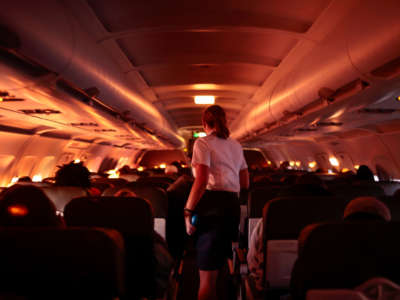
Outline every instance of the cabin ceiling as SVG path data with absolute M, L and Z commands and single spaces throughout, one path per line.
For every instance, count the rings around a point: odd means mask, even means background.
M 87 11 L 79 18 L 92 29 L 97 25 L 95 34 L 99 44 L 103 44 L 119 63 L 134 85 L 145 98 L 167 113 L 169 118 L 178 128 L 201 125 L 201 113 L 204 107 L 195 105 L 193 99 L 194 95 L 215 95 L 217 104 L 222 105 L 227 111 L 228 122 L 233 122 L 243 110 L 263 100 L 262 90 L 268 83 L 274 73 L 279 73 L 283 64 L 300 40 L 308 39 L 312 41 L 309 31 L 330 5 L 332 0 L 307 0 L 307 5 L 301 0 L 245 1 L 241 0 L 205 1 L 168 1 L 154 0 L 140 1 L 118 0 L 89 0 L 81 2 Z

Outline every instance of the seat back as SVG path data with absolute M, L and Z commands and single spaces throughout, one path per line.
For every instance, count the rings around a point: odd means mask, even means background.
M 23 229 L 14 229 L 0 230 L 0 283 L 0 295 L 15 295 L 38 299 L 74 299 L 89 298 L 113 299 L 122 295 L 124 290 L 124 252 L 123 239 L 117 231 L 107 230 L 76 228 L 68 229 L 42 228 L 25 228 Z
M 167 190 L 170 185 L 173 184 L 174 180 L 174 179 L 167 177 L 155 176 L 153 177 L 139 177 L 137 180 L 138 183 L 143 183 L 148 184 L 153 186 L 163 188 L 161 189 Z
M 80 198 L 76 198 L 67 205 L 64 212 L 64 217 L 68 226 L 90 226 L 110 228 L 118 230 L 123 236 L 125 240 L 126 252 L 126 279 L 127 293 L 131 296 L 135 296 L 146 297 L 151 296 L 154 289 L 154 278 L 153 223 L 153 218 L 150 206 L 148 202 L 140 198 L 128 197 L 84 197 Z
M 263 211 L 264 242 L 265 248 L 264 256 L 265 266 L 264 274 L 266 286 L 270 288 L 288 288 L 290 281 L 290 274 L 294 263 L 297 257 L 297 239 L 302 229 L 309 224 L 317 222 L 341 220 L 345 205 L 345 201 L 339 198 L 323 196 L 317 197 L 283 197 L 277 198 L 267 203 Z
M 83 188 L 79 187 L 63 186 L 50 186 L 48 187 L 41 187 L 41 188 L 45 193 L 49 199 L 53 202 L 56 207 L 57 211 L 62 212 L 63 212 L 66 205 L 68 203 L 74 198 L 80 197 L 87 196 L 87 191 Z
M 166 236 L 166 225 L 168 213 L 168 197 L 166 191 L 158 187 L 152 186 L 152 185 L 135 182 L 131 182 L 124 186 L 124 189 L 132 191 L 135 195 L 148 201 L 151 205 L 153 210 L 154 217 L 154 223 L 156 232 L 160 234 L 165 240 Z M 113 196 L 121 188 L 111 188 L 103 191 L 103 196 Z
M 294 299 L 304 299 L 308 290 L 315 289 L 352 289 L 373 277 L 384 277 L 398 284 L 400 283 L 400 245 L 396 239 L 400 230 L 400 223 L 358 222 L 360 223 L 345 223 L 321 224 L 313 228 L 307 235 L 301 252 L 292 273 L 291 291 Z

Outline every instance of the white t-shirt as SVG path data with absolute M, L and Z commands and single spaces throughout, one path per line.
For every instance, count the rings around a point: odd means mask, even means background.
M 201 164 L 208 166 L 210 170 L 208 183 L 206 189 L 211 190 L 238 192 L 240 191 L 239 171 L 243 169 L 247 169 L 247 165 L 243 154 L 243 150 L 240 144 L 236 141 L 230 138 L 226 139 L 222 139 L 212 134 L 195 141 L 193 149 L 192 165 Z

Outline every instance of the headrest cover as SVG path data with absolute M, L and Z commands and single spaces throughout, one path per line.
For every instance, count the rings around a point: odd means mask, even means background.
M 347 205 L 345 209 L 343 218 L 345 219 L 354 214 L 359 213 L 365 213 L 378 216 L 382 218 L 383 220 L 387 221 L 391 221 L 391 213 L 388 207 L 382 202 L 373 197 L 359 197 L 354 199 Z

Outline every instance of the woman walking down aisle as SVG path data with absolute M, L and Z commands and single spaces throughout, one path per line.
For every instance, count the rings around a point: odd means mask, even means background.
M 208 136 L 198 139 L 194 144 L 192 161 L 195 179 L 185 209 L 185 222 L 188 235 L 192 235 L 196 232 L 197 265 L 200 271 L 200 285 L 198 295 L 198 300 L 206 300 L 217 299 L 217 289 L 216 284 L 219 271 L 228 258 L 232 258 L 232 241 L 237 238 L 240 215 L 240 208 L 238 196 L 240 189 L 249 187 L 249 176 L 241 145 L 236 141 L 229 138 L 229 131 L 226 125 L 226 118 L 224 110 L 219 105 L 212 105 L 205 110 L 202 117 L 203 127 Z M 198 224 L 191 225 L 193 213 L 198 215 Z

